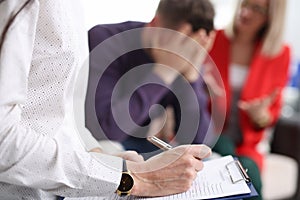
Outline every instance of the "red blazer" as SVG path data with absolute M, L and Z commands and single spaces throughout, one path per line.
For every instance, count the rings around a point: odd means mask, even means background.
M 270 108 L 270 111 L 273 117 L 273 124 L 277 121 L 280 114 L 281 104 L 281 91 L 286 85 L 289 76 L 290 54 L 290 50 L 288 46 L 283 46 L 282 51 L 277 55 L 273 57 L 267 57 L 261 54 L 261 45 L 257 45 L 255 51 L 252 61 L 249 68 L 249 72 L 243 88 L 241 92 L 241 100 L 249 100 L 265 96 L 271 94 L 277 87 L 280 91 L 280 93 Z M 229 83 L 230 46 L 230 41 L 225 35 L 223 29 L 217 32 L 215 43 L 210 53 L 211 57 L 215 63 L 220 73 L 224 83 L 226 94 L 227 109 L 223 106 L 227 114 L 225 122 L 225 128 L 226 126 L 226 121 L 230 119 L 229 113 L 231 98 L 231 89 Z M 246 155 L 254 160 L 258 165 L 261 170 L 263 166 L 263 156 L 257 151 L 256 146 L 262 138 L 264 129 L 258 130 L 254 128 L 245 112 L 240 110 L 239 115 L 240 119 L 240 125 L 243 135 L 243 141 L 241 145 L 237 147 L 236 151 L 237 155 Z

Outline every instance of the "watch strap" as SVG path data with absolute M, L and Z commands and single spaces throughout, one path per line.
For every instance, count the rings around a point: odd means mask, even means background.
M 116 192 L 120 196 L 126 196 L 130 195 L 130 193 L 134 183 L 133 179 L 129 172 L 127 168 L 126 160 L 123 160 L 123 165 L 121 181 L 119 186 Z
M 123 167 L 122 172 L 128 172 L 126 161 L 127 160 L 123 159 Z

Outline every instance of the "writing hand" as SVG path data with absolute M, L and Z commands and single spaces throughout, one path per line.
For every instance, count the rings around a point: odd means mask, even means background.
M 204 145 L 182 145 L 162 153 L 149 159 L 144 162 L 138 164 L 134 162 L 127 162 L 127 166 L 133 176 L 135 184 L 132 191 L 132 195 L 155 196 L 161 196 L 179 193 L 187 191 L 191 186 L 199 171 L 203 168 L 203 162 L 200 160 L 207 157 L 211 154 L 211 149 Z

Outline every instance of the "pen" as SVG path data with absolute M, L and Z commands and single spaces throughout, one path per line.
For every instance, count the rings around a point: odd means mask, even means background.
M 172 149 L 172 146 L 169 144 L 165 142 L 154 136 L 149 136 L 148 135 L 147 140 L 159 148 L 165 151 Z M 201 160 L 200 158 L 195 157 L 196 159 Z
M 150 136 L 146 138 L 148 139 L 147 140 L 159 148 L 165 151 L 168 150 L 172 149 L 172 146 L 169 144 L 165 142 L 154 136 Z

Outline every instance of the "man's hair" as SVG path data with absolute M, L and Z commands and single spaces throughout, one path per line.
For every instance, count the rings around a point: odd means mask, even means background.
M 175 29 L 179 24 L 183 22 L 187 22 L 191 24 L 194 32 L 200 29 L 205 29 L 207 33 L 208 33 L 214 29 L 214 20 L 215 12 L 214 8 L 212 4 L 209 0 L 161 0 L 158 6 L 157 10 L 157 14 L 162 16 L 165 23 L 171 28 Z

